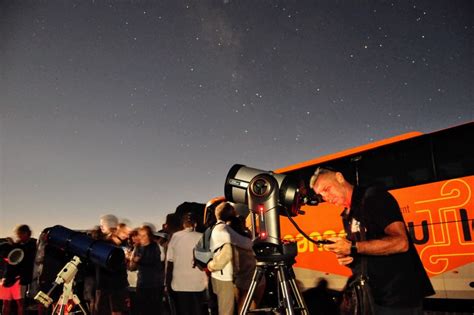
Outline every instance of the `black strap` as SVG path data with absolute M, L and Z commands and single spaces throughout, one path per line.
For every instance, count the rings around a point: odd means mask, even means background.
M 367 214 L 365 210 L 365 205 L 364 205 L 366 198 L 367 198 L 369 189 L 366 189 L 360 203 L 360 211 L 361 215 L 360 226 L 360 235 L 361 241 L 366 241 L 366 216 Z M 363 254 L 359 256 L 361 260 L 361 275 L 363 278 L 367 278 L 367 257 Z
M 374 307 L 374 302 L 369 283 L 367 268 L 368 270 L 368 261 L 367 256 L 363 254 L 359 256 L 361 260 L 361 268 L 360 281 L 358 285 L 358 289 L 356 291 L 358 295 L 357 300 L 359 303 L 358 309 L 360 309 L 360 315 L 368 314 L 367 315 L 375 314 Z M 365 231 L 366 223 L 367 213 L 364 208 L 366 208 L 364 204 L 368 195 L 370 188 L 368 188 L 364 193 L 360 205 L 361 209 L 360 210 L 361 215 L 360 226 L 360 235 L 361 241 L 366 241 L 366 229 Z
M 223 224 L 224 222 L 220 221 L 222 222 L 218 222 L 211 227 L 210 228 L 209 234 L 204 237 L 203 243 L 203 247 L 210 248 L 210 240 L 212 236 L 212 232 L 215 227 L 219 224 Z M 206 242 L 208 242 L 208 243 L 207 247 L 206 246 Z

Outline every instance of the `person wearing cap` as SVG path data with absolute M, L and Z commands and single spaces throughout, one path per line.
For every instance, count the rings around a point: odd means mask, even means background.
M 207 276 L 205 272 L 193 266 L 193 250 L 195 246 L 201 238 L 202 234 L 196 231 L 197 221 L 195 217 L 191 212 L 183 216 L 182 221 L 183 230 L 174 233 L 168 245 L 167 258 L 167 273 L 166 280 L 168 292 L 172 288 L 177 314 L 183 315 L 202 314 L 202 309 L 204 297 L 204 292 L 207 286 Z
M 161 257 L 162 269 L 165 270 L 166 260 L 167 245 L 169 240 L 169 235 L 162 230 L 158 231 L 153 233 L 154 239 L 155 243 L 156 242 L 160 249 Z

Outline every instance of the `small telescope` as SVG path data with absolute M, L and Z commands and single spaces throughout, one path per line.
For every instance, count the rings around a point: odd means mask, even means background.
M 0 259 L 4 260 L 7 263 L 11 265 L 16 265 L 18 264 L 23 260 L 24 256 L 24 251 L 13 244 L 7 239 L 5 238 L 0 238 Z

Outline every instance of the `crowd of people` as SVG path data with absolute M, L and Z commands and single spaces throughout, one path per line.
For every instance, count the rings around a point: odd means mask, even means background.
M 175 214 L 168 215 L 162 230 L 158 231 L 151 225 L 143 225 L 137 228 L 132 228 L 112 214 L 101 216 L 99 225 L 90 232 L 90 237 L 124 248 L 124 259 L 114 270 L 85 261 L 74 288 L 91 314 L 96 315 L 212 314 L 229 315 L 240 313 L 251 284 L 257 261 L 252 247 L 253 243 L 249 231 L 231 203 L 220 201 L 207 224 L 211 230 L 209 243 L 213 258 L 205 268 L 197 268 L 192 250 L 202 237 L 202 233 L 197 230 L 198 220 L 192 211 L 179 217 Z M 344 314 L 409 315 L 423 315 L 423 298 L 435 293 L 408 233 L 398 203 L 390 193 L 378 187 L 357 187 L 347 181 L 342 173 L 328 167 L 319 167 L 309 181 L 309 186 L 327 202 L 344 208 L 342 216 L 346 236 L 329 238 L 330 243 L 323 246 L 326 250 L 335 253 L 338 263 L 351 269 L 352 273 L 345 288 L 340 309 Z M 54 301 L 58 301 L 61 292 L 50 292 L 51 284 L 70 257 L 67 253 L 51 246 L 44 241 L 48 231 L 43 232 L 37 241 L 31 237 L 31 229 L 26 225 L 20 225 L 15 230 L 16 240 L 8 241 L 23 250 L 24 256 L 19 264 L 3 263 L 1 272 L 0 298 L 3 302 L 2 315 L 11 315 L 13 307 L 19 315 L 25 315 L 25 296 L 33 297 L 38 291 L 47 292 Z M 312 314 L 334 314 L 338 311 L 333 299 L 328 293 L 327 281 L 322 280 L 314 290 L 307 290 L 306 296 L 311 293 L 323 299 L 309 298 L 308 306 Z M 260 303 L 267 284 L 264 277 L 252 294 L 253 308 Z M 50 310 L 37 303 L 38 315 L 49 314 Z
M 198 268 L 194 262 L 193 249 L 202 237 L 202 229 L 197 229 L 199 221 L 193 211 L 179 217 L 175 214 L 169 214 L 161 230 L 157 231 L 151 223 L 134 228 L 111 214 L 101 216 L 98 226 L 87 232 L 91 238 L 107 242 L 122 248 L 125 254 L 123 263 L 112 269 L 83 261 L 75 280 L 74 292 L 79 298 L 81 306 L 91 314 L 104 315 L 200 314 L 212 312 L 216 314 L 233 314 L 241 307 L 249 287 L 256 264 L 249 231 L 230 203 L 223 202 L 215 208 L 215 216 L 206 224 L 214 227 L 211 237 L 211 248 L 214 253 L 214 258 L 206 268 Z M 20 225 L 14 230 L 17 240 L 9 239 L 11 243 L 24 251 L 25 255 L 21 263 L 14 265 L 2 262 L 0 272 L 2 283 L 0 287 L 0 297 L 3 302 L 2 315 L 19 314 L 27 314 L 24 301 L 39 314 L 50 314 L 55 305 L 60 300 L 61 288 L 48 293 L 54 302 L 48 308 L 32 299 L 40 291 L 45 293 L 49 291 L 58 274 L 74 255 L 51 246 L 46 241 L 48 230 L 43 231 L 37 240 L 31 237 L 31 229 L 26 225 Z M 264 288 L 260 285 L 254 300 L 260 299 Z

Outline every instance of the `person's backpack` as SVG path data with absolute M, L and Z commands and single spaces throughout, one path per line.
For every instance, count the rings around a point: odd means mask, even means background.
M 195 246 L 193 251 L 194 257 L 194 266 L 202 270 L 207 269 L 207 264 L 212 260 L 215 251 L 211 251 L 210 246 L 210 241 L 212 232 L 215 227 L 220 224 L 224 222 L 219 222 L 210 227 L 206 229 L 198 242 Z

